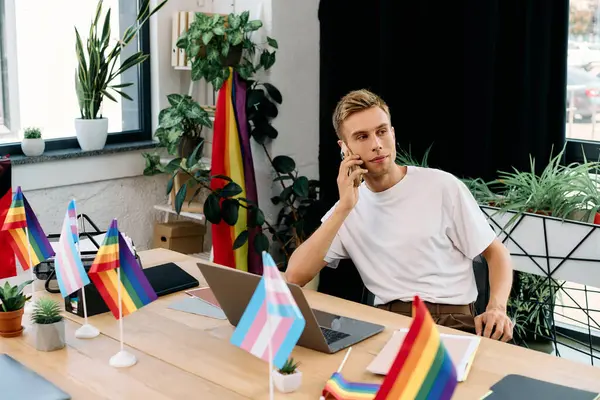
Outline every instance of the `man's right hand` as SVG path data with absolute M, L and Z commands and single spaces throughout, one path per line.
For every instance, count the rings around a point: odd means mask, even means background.
M 358 201 L 358 187 L 354 186 L 354 180 L 360 177 L 368 171 L 359 167 L 363 164 L 363 162 L 358 155 L 351 155 L 344 158 L 340 165 L 337 181 L 340 199 L 339 202 L 338 207 L 346 211 L 352 210 Z M 357 167 L 351 174 L 350 172 L 351 168 L 355 166 Z

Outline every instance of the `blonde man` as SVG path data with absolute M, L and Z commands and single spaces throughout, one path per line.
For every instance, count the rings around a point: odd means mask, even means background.
M 307 284 L 325 265 L 335 268 L 340 259 L 351 258 L 367 287 L 375 296 L 375 305 L 380 308 L 410 316 L 412 300 L 416 294 L 426 301 L 435 321 L 439 324 L 504 341 L 512 339 L 513 325 L 505 312 L 512 282 L 512 267 L 509 253 L 490 227 L 473 197 L 464 184 L 452 175 L 437 169 L 396 165 L 395 134 L 388 107 L 380 97 L 366 90 L 358 90 L 348 94 L 338 103 L 333 116 L 333 123 L 344 158 L 340 166 L 337 181 L 340 199 L 323 218 L 323 225 L 291 255 L 286 273 L 287 281 L 301 285 Z M 490 299 L 486 311 L 476 318 L 473 312 L 473 304 L 477 296 L 472 260 L 481 253 L 489 265 Z

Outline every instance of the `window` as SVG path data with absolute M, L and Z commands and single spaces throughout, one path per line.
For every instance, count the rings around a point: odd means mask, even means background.
M 91 21 L 96 10 L 97 0 L 59 0 L 49 1 L 27 0 L 2 0 L 0 4 L 0 22 L 1 30 L 0 53 L 1 57 L 0 102 L 0 153 L 19 154 L 23 128 L 31 126 L 41 127 L 48 150 L 78 147 L 75 137 L 74 119 L 80 116 L 75 89 L 75 74 L 77 63 L 75 48 L 75 26 L 79 30 L 84 46 Z M 147 59 L 140 67 L 129 69 L 119 77 L 120 83 L 133 82 L 133 86 L 123 89 L 133 98 L 133 102 L 116 96 L 117 103 L 105 98 L 101 114 L 109 119 L 109 135 L 107 143 L 113 143 L 151 139 L 149 77 L 150 65 Z M 113 42 L 121 38 L 125 29 L 136 22 L 139 4 L 133 0 L 103 0 L 103 14 L 111 8 L 111 38 Z M 149 30 L 147 22 L 135 41 L 125 48 L 121 56 L 121 62 L 139 49 L 149 54 Z

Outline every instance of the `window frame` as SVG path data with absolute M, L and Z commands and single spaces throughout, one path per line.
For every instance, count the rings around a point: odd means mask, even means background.
M 152 129 L 151 96 L 151 68 L 150 57 L 141 64 L 137 66 L 138 76 L 139 120 L 139 129 L 119 132 L 109 132 L 107 138 L 106 145 L 119 144 L 152 140 L 153 136 Z M 82 151 L 75 136 L 71 137 L 45 139 L 45 151 L 70 150 L 76 149 Z M 150 21 L 147 21 L 138 32 L 139 48 L 145 54 L 150 54 Z M 20 141 L 10 143 L 0 144 L 0 156 L 8 155 L 15 156 L 23 155 Z M 18 85 L 14 84 L 15 88 L 9 88 L 9 97 L 12 92 L 18 97 Z M 20 114 L 12 109 L 10 109 L 11 116 Z M 138 11 L 140 6 L 139 1 L 136 1 Z M 9 66 L 8 69 L 12 71 L 17 69 Z M 8 80 L 17 83 L 17 78 Z M 10 103 L 14 104 L 16 102 L 11 99 Z M 10 89 L 17 90 L 15 93 Z M 10 0 L 6 2 L 10 4 Z M 134 44 L 133 41 L 130 46 Z M 0 53 L 0 60 L 2 56 Z

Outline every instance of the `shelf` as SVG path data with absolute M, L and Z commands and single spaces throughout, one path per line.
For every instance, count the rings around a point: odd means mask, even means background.
M 194 213 L 185 211 L 181 211 L 178 215 L 171 205 L 154 205 L 154 209 L 171 214 L 196 220 L 200 221 L 204 221 L 205 217 L 203 213 Z

